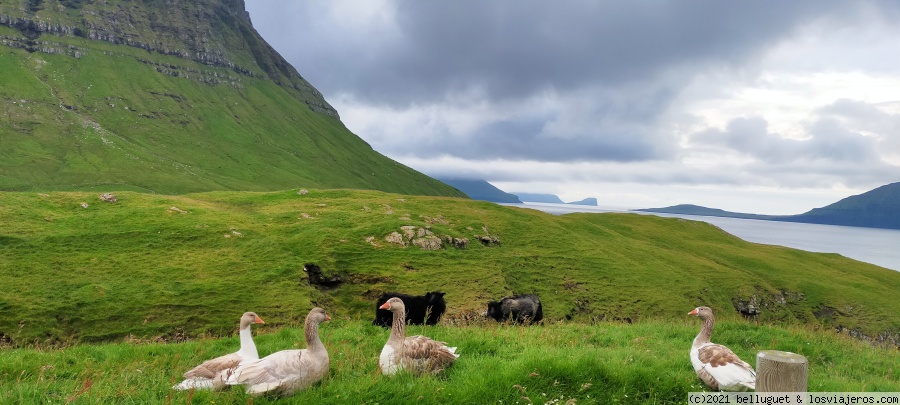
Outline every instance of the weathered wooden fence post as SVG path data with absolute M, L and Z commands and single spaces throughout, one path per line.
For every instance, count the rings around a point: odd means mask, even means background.
M 764 350 L 757 353 L 756 378 L 756 392 L 807 392 L 807 385 L 808 363 L 805 357 L 795 353 L 773 350 Z

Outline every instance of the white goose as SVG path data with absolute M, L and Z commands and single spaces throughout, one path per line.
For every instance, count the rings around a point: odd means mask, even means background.
M 750 365 L 741 359 L 728 348 L 722 345 L 711 343 L 710 339 L 715 319 L 712 310 L 708 307 L 702 306 L 694 309 L 687 314 L 699 317 L 702 321 L 702 326 L 700 331 L 693 341 L 690 353 L 691 362 L 699 378 L 711 389 L 725 391 L 742 391 L 755 390 L 756 373 Z
M 408 370 L 413 373 L 419 375 L 426 373 L 437 374 L 450 365 L 460 356 L 455 353 L 457 347 L 449 347 L 443 342 L 439 342 L 420 335 L 405 337 L 405 307 L 403 301 L 398 298 L 393 297 L 383 304 L 380 309 L 390 310 L 393 314 L 393 320 L 391 334 L 383 349 L 379 358 L 379 365 L 382 373 L 386 375 L 393 375 L 402 370 Z
M 207 389 L 217 390 L 224 388 L 227 377 L 239 365 L 248 361 L 258 360 L 259 356 L 251 334 L 251 324 L 264 324 L 263 320 L 254 312 L 245 312 L 240 319 L 240 349 L 236 352 L 206 361 L 188 371 L 182 376 L 186 379 L 172 388 L 176 390 Z
M 320 323 L 331 319 L 321 307 L 312 309 L 306 318 L 305 325 L 305 337 L 307 348 L 300 350 L 286 350 L 277 352 L 256 361 L 243 365 L 237 369 L 227 381 L 228 385 L 243 385 L 248 393 L 255 395 L 271 393 L 283 396 L 290 396 L 295 392 L 306 388 L 321 380 L 329 372 L 330 362 L 327 351 L 319 337 L 318 328 Z

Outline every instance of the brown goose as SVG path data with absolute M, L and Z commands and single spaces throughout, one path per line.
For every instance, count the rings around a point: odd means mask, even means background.
M 331 319 L 322 308 L 312 308 L 305 321 L 305 337 L 307 348 L 300 350 L 286 350 L 277 352 L 256 361 L 240 366 L 226 382 L 230 385 L 243 385 L 248 393 L 255 395 L 271 393 L 283 396 L 290 396 L 295 392 L 306 388 L 321 380 L 328 373 L 330 365 L 329 357 L 326 349 L 319 337 L 318 330 L 319 324 Z
M 756 374 L 752 367 L 740 358 L 728 348 L 722 345 L 711 343 L 710 339 L 715 320 L 712 309 L 704 306 L 693 309 L 688 315 L 698 316 L 702 321 L 702 326 L 700 331 L 693 341 L 690 353 L 691 362 L 699 378 L 711 389 L 725 391 L 742 391 L 755 390 Z
M 227 375 L 241 364 L 259 359 L 258 353 L 251 334 L 250 324 L 264 324 L 263 320 L 254 312 L 245 312 L 240 320 L 240 349 L 236 352 L 209 360 L 202 363 L 184 374 L 185 380 L 173 387 L 177 390 L 202 389 L 211 389 L 216 390 L 224 388 Z
M 384 375 L 393 375 L 402 370 L 408 370 L 413 373 L 419 375 L 427 373 L 437 374 L 450 365 L 460 356 L 455 353 L 456 348 L 420 335 L 405 337 L 405 307 L 403 301 L 393 296 L 379 308 L 389 310 L 393 313 L 393 322 L 390 336 L 383 349 L 379 358 L 379 366 Z

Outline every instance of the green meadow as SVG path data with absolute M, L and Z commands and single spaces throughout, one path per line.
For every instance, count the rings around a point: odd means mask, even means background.
M 872 344 L 900 332 L 900 273 L 839 256 L 745 242 L 703 222 L 626 213 L 557 215 L 458 198 L 414 196 L 357 190 L 294 189 L 274 192 L 215 192 L 174 196 L 116 191 L 117 203 L 100 201 L 98 192 L 3 192 L 0 199 L 0 403 L 504 403 L 681 403 L 689 392 L 702 389 L 689 363 L 688 350 L 700 323 L 686 313 L 700 304 L 714 308 L 718 321 L 712 340 L 727 345 L 752 365 L 758 350 L 774 349 L 801 353 L 810 360 L 810 391 L 900 391 L 897 343 Z M 334 320 L 321 326 L 321 336 L 332 358 L 332 373 L 315 388 L 289 399 L 249 398 L 237 388 L 222 393 L 170 391 L 184 371 L 205 360 L 237 349 L 236 322 L 243 311 L 256 311 L 267 323 L 254 331 L 260 355 L 302 346 L 302 321 L 313 306 L 325 307 Z M 462 356 L 443 378 L 383 377 L 377 374 L 376 361 L 389 332 L 371 325 L 375 298 L 386 290 L 419 294 L 435 290 L 446 291 L 448 310 L 439 326 L 408 329 L 457 346 Z M 483 317 L 487 301 L 519 293 L 537 293 L 544 304 L 545 325 L 530 327 L 499 325 Z M 402 229 L 467 240 L 468 245 L 431 250 L 388 242 L 389 235 Z M 327 275 L 343 281 L 334 288 L 310 286 L 302 268 L 312 261 Z M 737 309 L 752 301 L 760 311 L 744 319 Z

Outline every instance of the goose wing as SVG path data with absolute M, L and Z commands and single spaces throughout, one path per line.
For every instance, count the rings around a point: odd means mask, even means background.
M 725 346 L 718 344 L 709 343 L 697 349 L 697 358 L 700 368 L 695 363 L 695 369 L 701 377 L 712 387 L 701 372 L 707 374 L 714 379 L 719 390 L 736 390 L 755 389 L 755 383 L 756 373 L 748 363 L 740 359 L 735 353 Z

